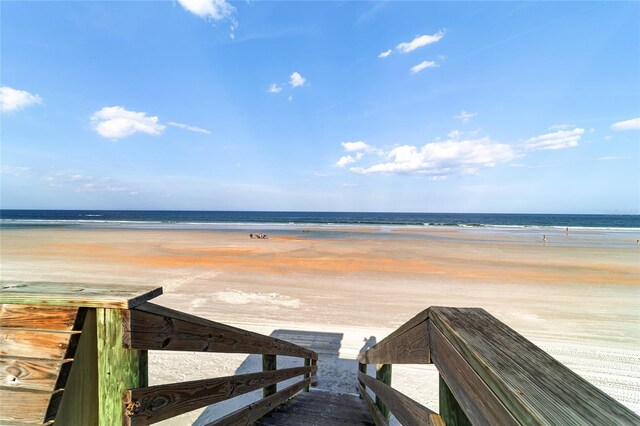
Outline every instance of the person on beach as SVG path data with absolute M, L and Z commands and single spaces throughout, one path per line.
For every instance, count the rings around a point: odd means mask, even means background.
M 543 243 L 546 244 L 547 242 L 547 238 L 546 234 L 544 235 L 543 236 Z

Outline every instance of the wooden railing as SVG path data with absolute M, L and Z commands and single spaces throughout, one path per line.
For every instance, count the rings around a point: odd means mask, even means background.
M 519 334 L 482 309 L 432 307 L 420 313 L 376 345 L 359 355 L 358 387 L 361 396 L 369 406 L 377 426 L 388 424 L 390 411 L 404 425 L 422 424 L 487 425 L 640 425 L 640 417 L 586 381 Z M 397 391 L 391 387 L 391 364 L 428 364 L 434 363 L 439 373 L 439 415 Z M 367 375 L 367 364 L 376 364 L 377 378 Z M 376 401 L 371 400 L 366 387 L 375 393 Z
M 126 390 L 124 397 L 124 425 L 144 425 L 154 423 L 253 391 L 263 389 L 262 399 L 213 422 L 208 425 L 249 424 L 271 411 L 301 390 L 309 390 L 309 385 L 316 382 L 317 354 L 310 350 L 282 340 L 232 327 L 150 303 L 146 303 L 128 311 L 122 320 L 123 330 L 123 346 L 131 352 L 141 354 L 148 350 L 163 350 L 232 353 L 263 354 L 263 372 L 137 388 Z M 277 370 L 276 355 L 305 358 L 305 366 Z M 300 381 L 277 392 L 275 384 L 298 376 L 303 376 Z

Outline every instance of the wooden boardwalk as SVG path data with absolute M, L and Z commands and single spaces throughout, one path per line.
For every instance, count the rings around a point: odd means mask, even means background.
M 257 426 L 315 425 L 321 426 L 340 425 L 374 425 L 372 417 L 365 403 L 355 394 L 340 394 L 312 389 L 307 393 L 299 394 L 275 410 L 270 414 L 262 418 L 254 424 Z

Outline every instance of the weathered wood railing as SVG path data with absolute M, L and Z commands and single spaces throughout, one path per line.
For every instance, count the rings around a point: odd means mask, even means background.
M 640 425 L 640 417 L 586 381 L 519 334 L 482 309 L 432 307 L 420 313 L 376 345 L 359 355 L 359 392 L 369 406 L 377 426 L 387 424 L 389 419 L 387 408 L 402 424 L 493 425 Z M 391 387 L 391 364 L 428 364 L 434 363 L 440 373 L 439 398 L 439 416 Z M 367 364 L 377 364 L 377 379 L 366 374 Z M 367 387 L 377 395 L 375 404 L 366 391 Z
M 133 350 L 164 350 L 233 353 L 263 354 L 263 372 L 200 380 L 132 389 L 125 392 L 125 424 L 135 425 L 150 424 L 190 411 L 235 397 L 262 388 L 264 398 L 209 424 L 249 424 L 260 418 L 315 381 L 317 354 L 310 350 L 285 341 L 232 327 L 149 303 L 145 303 L 129 311 L 123 321 L 124 347 Z M 276 365 L 276 355 L 305 358 L 305 366 L 277 370 Z M 297 376 L 304 376 L 300 381 L 280 391 L 276 391 L 276 384 Z
M 262 388 L 264 398 L 209 424 L 248 424 L 263 416 L 294 395 L 316 381 L 317 353 L 285 341 L 236 328 L 152 304 L 148 300 L 161 294 L 162 288 L 110 285 L 106 286 L 59 283 L 5 282 L 0 285 L 0 424 L 57 424 L 69 426 L 147 425 Z M 263 354 L 263 372 L 153 386 L 148 386 L 147 350 L 161 350 Z M 278 355 L 304 358 L 305 366 L 277 370 L 275 361 Z M 276 383 L 303 375 L 297 383 L 277 392 Z

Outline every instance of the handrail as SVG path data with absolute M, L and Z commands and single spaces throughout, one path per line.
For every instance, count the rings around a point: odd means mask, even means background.
M 301 390 L 308 390 L 309 385 L 316 382 L 317 363 L 318 355 L 313 351 L 286 341 L 230 326 L 150 303 L 146 303 L 122 313 L 123 347 L 135 350 L 162 350 L 263 354 L 263 372 L 130 389 L 125 391 L 123 399 L 124 425 L 145 425 L 154 423 L 262 388 L 264 398 L 238 410 L 210 424 L 233 424 L 244 419 L 257 420 Z M 276 366 L 276 355 L 305 358 L 305 366 L 278 370 Z M 276 383 L 303 375 L 300 381 L 282 391 L 276 392 Z
M 583 379 L 516 332 L 482 309 L 431 307 L 413 318 L 376 345 L 359 355 L 359 387 L 361 395 L 367 401 L 366 386 L 376 393 L 377 405 L 369 404 L 375 419 L 388 407 L 403 424 L 421 423 L 419 417 L 432 412 L 424 407 L 415 412 L 404 412 L 400 416 L 409 415 L 402 420 L 396 414 L 399 399 L 404 401 L 406 411 L 407 397 L 396 391 L 389 392 L 390 376 L 376 379 L 364 375 L 367 363 L 377 363 L 379 368 L 396 363 L 435 364 L 440 374 L 440 414 L 445 424 L 558 425 L 606 424 L 629 425 L 640 424 L 640 417 Z

